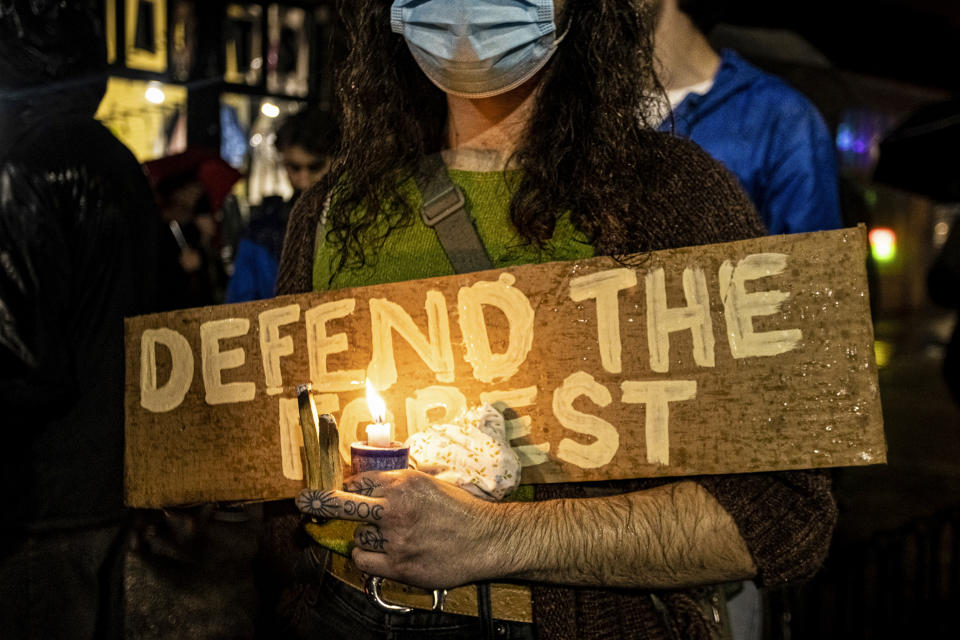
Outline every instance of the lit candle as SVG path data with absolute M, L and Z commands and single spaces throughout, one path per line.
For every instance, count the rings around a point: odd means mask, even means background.
M 391 427 L 389 423 L 376 422 L 366 426 L 367 442 L 368 446 L 385 448 L 391 446 Z
M 369 446 L 386 448 L 391 446 L 391 426 L 386 420 L 386 407 L 384 402 L 371 383 L 368 378 L 366 381 L 366 397 L 369 411 L 374 423 L 370 424 L 366 427 L 367 443 Z
M 368 379 L 366 383 L 368 408 L 374 422 L 366 426 L 367 441 L 355 442 L 351 444 L 351 466 L 354 474 L 372 470 L 388 470 L 403 469 L 407 467 L 409 449 L 401 443 L 392 441 L 391 425 L 386 420 L 386 408 L 385 404 Z

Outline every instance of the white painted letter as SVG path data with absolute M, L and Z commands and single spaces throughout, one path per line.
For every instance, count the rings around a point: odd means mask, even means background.
M 241 347 L 221 352 L 219 342 L 221 340 L 242 336 L 248 333 L 250 325 L 249 318 L 229 318 L 222 320 L 212 321 L 201 324 L 200 330 L 202 363 L 202 370 L 206 393 L 205 400 L 210 405 L 249 401 L 255 399 L 256 387 L 253 382 L 236 382 L 224 384 L 221 380 L 221 370 L 239 367 L 245 363 L 245 353 Z
M 294 351 L 293 339 L 289 336 L 279 337 L 279 326 L 293 323 L 298 321 L 300 316 L 300 305 L 295 304 L 282 307 L 270 309 L 261 313 L 258 318 L 260 346 L 263 364 L 267 395 L 276 395 L 282 392 L 282 379 L 280 367 L 280 357 L 291 355 Z
M 293 480 L 300 480 L 304 478 L 303 464 L 300 453 L 304 445 L 299 420 L 298 399 L 294 398 L 280 397 L 279 402 L 279 418 L 281 457 L 281 466 L 284 477 Z
M 515 414 L 517 408 L 535 404 L 538 389 L 535 385 L 525 388 L 484 392 L 480 394 L 481 402 L 495 407 L 502 413 L 506 410 L 512 410 Z M 549 442 L 527 445 L 510 445 L 517 454 L 523 467 L 535 466 L 548 461 Z M 531 416 L 519 416 L 514 419 L 505 419 L 506 435 L 508 443 L 516 439 L 531 435 Z
M 577 302 L 596 297 L 596 309 L 599 353 L 604 370 L 611 373 L 618 373 L 622 372 L 620 324 L 618 297 L 619 291 L 636 286 L 637 282 L 636 272 L 631 269 L 622 268 L 604 271 L 572 279 L 570 283 L 570 296 L 573 301 Z
M 622 394 L 622 403 L 645 404 L 645 436 L 648 464 L 669 465 L 669 402 L 685 401 L 696 398 L 697 381 L 653 381 L 649 382 L 625 381 L 621 384 Z
M 568 438 L 561 439 L 556 453 L 558 458 L 582 468 L 596 468 L 608 464 L 613 458 L 619 447 L 619 434 L 614 426 L 598 417 L 577 411 L 573 406 L 574 401 L 581 396 L 585 396 L 600 407 L 608 406 L 612 400 L 609 390 L 598 382 L 588 373 L 581 371 L 570 374 L 554 392 L 552 405 L 554 415 L 563 426 L 573 431 L 595 437 L 595 442 L 585 445 Z
M 191 348 L 186 338 L 178 332 L 167 328 L 145 330 L 141 337 L 140 403 L 146 409 L 153 412 L 165 412 L 176 408 L 181 404 L 192 383 L 194 371 L 194 359 Z M 163 386 L 158 388 L 156 354 L 156 347 L 158 343 L 168 347 L 172 360 L 170 377 Z
M 472 365 L 475 378 L 483 382 L 493 382 L 497 380 L 506 380 L 516 374 L 532 347 L 534 334 L 534 312 L 525 294 L 512 286 L 516 280 L 510 273 L 503 273 L 496 282 L 478 282 L 471 286 L 460 288 L 458 295 L 459 321 L 466 351 L 465 359 Z M 493 354 L 482 309 L 484 305 L 495 306 L 503 312 L 509 327 L 509 336 L 507 348 L 503 353 Z
M 411 317 L 400 305 L 383 298 L 371 298 L 369 302 L 372 330 L 372 357 L 366 375 L 378 390 L 388 389 L 398 380 L 393 343 L 394 330 L 407 342 L 434 373 L 438 381 L 451 383 L 454 379 L 454 362 L 446 304 L 442 292 L 431 290 L 426 293 L 425 309 L 427 313 L 429 338 L 424 336 Z
M 687 307 L 668 308 L 664 269 L 658 268 L 646 274 L 645 280 L 646 294 L 648 342 L 651 370 L 666 373 L 669 369 L 669 333 L 688 329 L 692 332 L 694 361 L 699 367 L 715 367 L 714 348 L 715 344 L 706 278 L 701 269 L 684 269 L 682 280 L 684 292 L 687 303 Z
M 415 391 L 415 398 L 406 398 L 407 433 L 408 437 L 427 428 L 431 424 L 450 424 L 467 410 L 467 400 L 459 388 L 447 386 L 431 386 Z M 444 408 L 443 415 L 435 419 L 429 419 L 430 410 Z
M 327 358 L 330 354 L 344 352 L 349 348 L 346 333 L 326 334 L 326 323 L 334 319 L 341 318 L 353 313 L 356 303 L 354 297 L 321 304 L 308 310 L 304 313 L 310 374 L 311 381 L 315 390 L 328 392 L 357 390 L 363 388 L 366 373 L 362 370 L 349 370 L 329 372 L 327 368 Z
M 785 270 L 788 256 L 784 254 L 767 253 L 750 255 L 740 261 L 734 269 L 730 260 L 724 261 L 719 270 L 720 290 L 724 305 L 727 333 L 732 356 L 738 358 L 761 356 L 775 356 L 797 348 L 803 337 L 801 329 L 792 329 L 754 333 L 752 317 L 770 315 L 778 312 L 781 304 L 790 297 L 790 293 L 777 290 L 748 293 L 744 285 L 746 281 L 780 274 Z

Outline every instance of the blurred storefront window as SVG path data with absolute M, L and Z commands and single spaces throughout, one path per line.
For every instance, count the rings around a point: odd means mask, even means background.
M 141 163 L 170 154 L 171 142 L 182 136 L 185 144 L 185 130 L 178 133 L 176 129 L 176 118 L 186 107 L 186 87 L 152 81 L 110 77 L 106 93 L 95 116 L 106 126 L 130 149 Z M 173 130 L 168 131 L 172 123 Z

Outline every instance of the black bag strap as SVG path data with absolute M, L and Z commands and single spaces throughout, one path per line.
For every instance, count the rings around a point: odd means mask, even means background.
M 442 157 L 438 153 L 426 157 L 421 164 L 416 180 L 423 199 L 421 218 L 426 225 L 434 230 L 455 272 L 464 273 L 492 269 L 493 265 L 466 209 L 464 196 L 448 176 Z

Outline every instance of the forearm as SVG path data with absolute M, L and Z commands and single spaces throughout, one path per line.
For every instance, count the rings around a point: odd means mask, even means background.
M 492 572 L 501 577 L 573 585 L 648 588 L 674 588 L 749 578 L 756 574 L 756 567 L 731 517 L 705 489 L 690 481 L 670 484 L 650 490 L 603 498 L 558 500 L 531 504 L 510 503 L 491 506 L 497 518 L 489 533 Z

